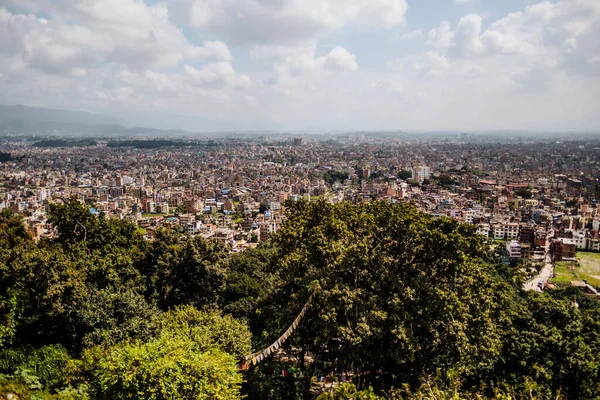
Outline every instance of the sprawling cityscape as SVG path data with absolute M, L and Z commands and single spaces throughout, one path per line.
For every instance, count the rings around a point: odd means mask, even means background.
M 246 139 L 226 138 L 162 140 L 158 139 L 112 139 L 79 148 L 76 140 L 5 140 L 4 146 L 14 160 L 1 164 L 0 206 L 24 215 L 28 228 L 35 239 L 52 238 L 56 233 L 45 217 L 48 204 L 74 197 L 91 205 L 93 213 L 134 222 L 150 241 L 157 229 L 163 227 L 225 243 L 232 252 L 243 251 L 267 240 L 279 230 L 284 219 L 286 201 L 315 201 L 365 203 L 376 201 L 413 204 L 420 211 L 439 217 L 449 217 L 474 226 L 478 234 L 503 243 L 500 255 L 506 263 L 521 263 L 532 278 L 540 272 L 539 279 L 528 282 L 529 286 L 539 290 L 555 276 L 551 268 L 542 268 L 549 260 L 577 262 L 577 252 L 600 252 L 600 217 L 597 206 L 600 168 L 600 140 L 558 136 L 543 140 L 523 134 L 496 142 L 480 134 L 434 134 L 429 138 L 399 134 L 344 133 L 320 136 L 291 137 L 287 135 L 271 135 Z M 600 297 L 593 284 L 600 285 L 600 270 L 582 278 L 574 273 L 570 282 Z

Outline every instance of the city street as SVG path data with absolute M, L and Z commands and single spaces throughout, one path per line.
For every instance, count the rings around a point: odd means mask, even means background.
M 524 290 L 528 291 L 531 290 L 540 290 L 537 285 L 540 280 L 545 283 L 552 278 L 553 274 L 553 268 L 551 260 L 549 255 L 547 253 L 544 266 L 538 275 L 524 283 Z

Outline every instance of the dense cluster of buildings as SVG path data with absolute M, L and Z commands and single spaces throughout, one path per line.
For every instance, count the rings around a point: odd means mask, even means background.
M 600 219 L 596 202 L 600 172 L 599 143 L 587 142 L 526 141 L 518 143 L 466 142 L 462 136 L 457 140 L 382 138 L 359 135 L 339 135 L 321 139 L 276 137 L 194 140 L 188 146 L 148 149 L 129 147 L 108 147 L 103 143 L 86 147 L 39 148 L 26 141 L 6 141 L 2 146 L 13 155 L 13 161 L 0 163 L 0 208 L 10 208 L 24 215 L 34 237 L 52 236 L 54 230 L 45 222 L 48 203 L 74 195 L 90 204 L 93 212 L 132 221 L 151 239 L 157 228 L 163 226 L 227 243 L 235 252 L 253 246 L 276 233 L 285 217 L 285 201 L 304 199 L 310 201 L 321 198 L 331 202 L 348 201 L 356 203 L 376 201 L 410 202 L 423 211 L 436 216 L 447 216 L 474 225 L 477 232 L 493 239 L 506 241 L 507 258 L 541 262 L 545 249 L 550 249 L 557 259 L 573 259 L 577 250 L 600 251 Z

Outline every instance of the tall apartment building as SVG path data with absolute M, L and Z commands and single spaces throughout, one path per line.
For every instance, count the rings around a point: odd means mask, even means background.
M 500 240 L 504 239 L 509 240 L 517 240 L 519 237 L 519 223 L 512 223 L 506 222 L 504 223 L 499 223 L 494 226 L 494 239 L 498 239 Z
M 431 172 L 429 167 L 427 166 L 417 166 L 412 169 L 412 179 L 419 182 L 423 182 L 425 180 L 430 178 Z
M 555 240 L 553 244 L 554 244 L 554 257 L 555 261 L 570 260 L 574 260 L 577 249 L 576 245 L 573 239 L 564 238 L 560 238 Z
M 156 206 L 155 202 L 149 199 L 144 199 L 142 205 L 143 209 L 145 213 L 154 213 L 155 211 L 155 206 Z
M 521 228 L 520 237 L 520 242 L 522 243 L 526 243 L 532 245 L 534 244 L 535 238 L 536 227 L 532 226 L 525 226 Z
M 260 241 L 263 242 L 269 239 L 272 235 L 276 233 L 279 227 L 279 224 L 275 221 L 267 221 L 269 222 L 265 222 L 261 223 L 260 228 Z
M 519 243 L 515 240 L 509 242 L 507 242 L 506 247 L 510 259 L 516 259 L 521 258 L 521 247 Z

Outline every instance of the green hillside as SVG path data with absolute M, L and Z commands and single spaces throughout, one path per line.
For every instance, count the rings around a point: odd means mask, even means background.
M 484 399 L 592 399 L 600 397 L 600 305 L 569 288 L 548 293 L 522 293 L 520 279 L 498 261 L 486 242 L 472 227 L 447 218 L 435 219 L 409 206 L 377 202 L 355 206 L 347 203 L 301 202 L 287 204 L 287 221 L 273 239 L 257 248 L 233 255 L 222 244 L 159 229 L 154 241 L 146 241 L 136 226 L 122 220 L 97 218 L 74 198 L 66 204 L 50 205 L 49 220 L 58 231 L 54 238 L 33 242 L 18 216 L 5 209 L 0 212 L 0 398 L 12 393 L 20 399 L 274 399 Z M 287 337 L 278 350 L 246 369 L 238 366 L 245 356 L 275 343 L 283 335 Z M 310 297 L 306 312 L 289 336 L 284 333 Z

